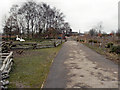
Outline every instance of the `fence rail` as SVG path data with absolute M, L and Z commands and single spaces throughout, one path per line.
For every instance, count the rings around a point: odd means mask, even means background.
M 0 53 L 1 57 L 1 60 L 2 64 L 1 62 L 0 73 L 0 89 L 6 89 L 8 84 L 9 84 L 9 81 L 6 79 L 9 78 L 9 74 L 11 70 L 11 68 L 13 64 L 13 52 L 12 51 L 9 53 Z
M 13 52 L 12 51 L 8 53 L 8 52 L 7 53 L 0 53 L 1 59 L 0 59 L 0 89 L 7 89 L 7 86 L 9 84 L 9 81 L 6 79 L 9 78 L 10 75 L 9 74 L 11 70 L 11 67 L 12 67 L 13 63 L 15 62 L 13 61 Z M 56 40 L 56 41 L 52 41 L 45 45 L 45 44 L 37 44 L 37 43 L 13 43 L 13 44 L 12 43 L 9 43 L 7 42 L 7 43 L 2 44 L 3 46 L 2 48 L 3 48 L 2 50 L 4 49 L 3 47 L 5 47 L 5 51 L 7 49 L 7 51 L 9 50 L 13 50 L 13 49 L 40 49 L 40 48 L 52 48 L 52 47 L 56 47 L 63 43 L 62 42 L 65 42 L 65 40 Z M 19 46 L 20 45 L 20 47 L 10 47 L 10 46 L 12 46 L 12 45 L 16 45 L 16 46 L 18 45 Z M 6 48 L 6 46 L 4 46 L 4 44 L 9 45 L 9 47 Z M 28 45 L 28 46 L 24 47 L 24 45 Z M 50 43 L 51 43 L 51 44 Z
M 50 43 L 46 44 L 32 43 L 16 43 L 12 44 L 16 46 L 15 47 L 11 47 L 12 50 L 21 49 L 36 49 L 47 48 L 51 48 L 59 46 L 61 44 L 63 44 L 61 43 L 66 41 L 64 40 L 57 40 L 55 41 L 51 41 Z M 28 46 L 23 46 L 26 45 Z

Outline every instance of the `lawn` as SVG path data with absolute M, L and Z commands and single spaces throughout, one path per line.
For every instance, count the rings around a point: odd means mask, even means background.
M 16 50 L 14 53 L 14 60 L 15 62 L 13 66 L 12 71 L 10 74 L 10 78 L 9 79 L 10 83 L 9 88 L 40 88 L 42 84 L 47 76 L 52 62 L 57 54 L 61 47 L 61 45 L 55 48 L 38 49 L 34 50 L 23 50 L 25 51 L 21 54 L 20 55 L 16 53 Z

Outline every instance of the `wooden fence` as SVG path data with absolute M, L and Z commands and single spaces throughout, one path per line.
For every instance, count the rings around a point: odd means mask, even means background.
M 13 64 L 13 52 L 9 52 L 11 53 L 0 53 L 1 59 L 1 61 L 0 66 L 1 64 L 0 71 L 0 89 L 6 89 L 8 84 L 9 84 L 9 81 L 6 79 L 9 78 L 9 74 L 11 70 L 11 68 Z
M 47 48 L 51 48 L 59 46 L 61 44 L 63 44 L 61 43 L 66 41 L 64 40 L 60 41 L 62 40 L 58 40 L 54 42 L 52 41 L 51 43 L 53 44 L 46 44 L 32 43 L 13 43 L 13 46 L 15 46 L 15 47 L 11 47 L 12 50 L 21 49 L 36 49 Z M 25 45 L 27 46 L 24 46 Z M 19 47 L 18 48 L 18 46 L 19 46 Z
M 9 78 L 9 74 L 11 70 L 13 63 L 14 63 L 13 58 L 13 51 L 8 52 L 10 53 L 0 53 L 1 58 L 0 59 L 0 89 L 4 89 L 2 90 L 7 89 L 7 84 L 8 86 L 9 82 L 7 79 Z M 64 40 L 57 40 L 53 42 L 53 40 L 51 45 L 47 44 L 49 45 L 44 45 L 43 43 L 43 45 L 35 43 L 12 43 L 12 46 L 13 45 L 17 45 L 15 46 L 20 45 L 21 47 L 10 47 L 11 45 L 11 44 L 8 43 L 9 42 L 3 44 L 10 45 L 9 47 L 10 48 L 11 48 L 11 50 L 16 49 L 34 49 L 47 48 L 56 47 L 60 45 L 61 44 L 63 44 L 61 43 L 66 41 Z M 27 45 L 31 47 L 23 47 L 23 45 Z

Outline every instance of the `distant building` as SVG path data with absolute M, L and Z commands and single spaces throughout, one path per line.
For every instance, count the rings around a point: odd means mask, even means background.
M 71 35 L 74 36 L 78 36 L 80 34 L 77 32 L 71 32 Z
M 84 33 L 79 33 L 78 35 L 80 36 L 84 36 Z

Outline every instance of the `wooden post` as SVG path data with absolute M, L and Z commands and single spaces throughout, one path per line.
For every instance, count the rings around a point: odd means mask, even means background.
M 0 70 L 0 90 L 2 90 L 1 85 L 2 87 L 1 79 L 2 81 L 1 74 L 2 72 Z
M 56 42 L 54 40 L 54 47 L 56 47 Z
M 1 68 L 0 69 L 0 90 L 4 89 L 2 90 L 7 89 L 7 86 L 5 86 L 9 84 L 9 81 L 5 79 L 9 78 L 9 75 L 8 75 L 11 69 L 11 67 L 13 63 L 13 52 L 10 52 L 6 57 L 3 62 L 3 64 Z M 0 54 L 2 55 L 6 55 L 6 53 L 4 54 Z

